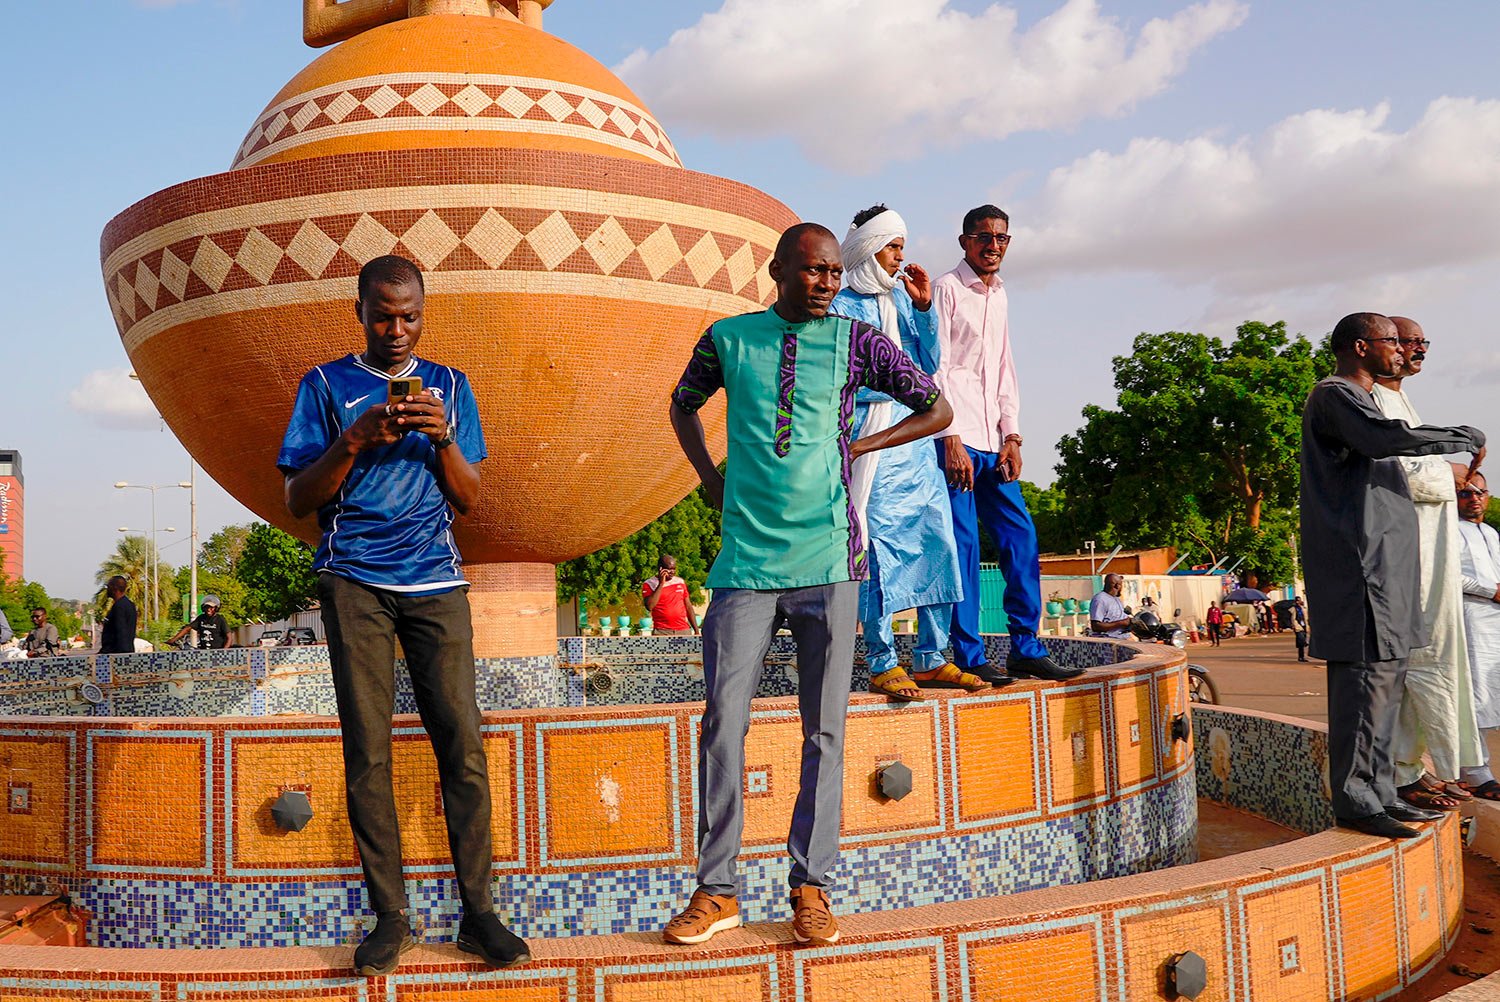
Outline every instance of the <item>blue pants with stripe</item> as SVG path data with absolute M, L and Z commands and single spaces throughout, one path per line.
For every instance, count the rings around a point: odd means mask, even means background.
M 965 447 L 975 470 L 973 491 L 949 490 L 954 530 L 964 594 L 963 601 L 954 607 L 951 635 L 956 665 L 965 669 L 988 663 L 980 633 L 980 524 L 988 531 L 998 550 L 998 565 L 1005 582 L 1003 605 L 1008 618 L 1012 652 L 1020 658 L 1046 657 L 1047 651 L 1037 636 L 1041 611 L 1039 551 L 1034 524 L 1025 505 L 1018 480 L 1004 482 L 999 475 L 998 454 Z M 936 442 L 941 454 L 943 442 Z

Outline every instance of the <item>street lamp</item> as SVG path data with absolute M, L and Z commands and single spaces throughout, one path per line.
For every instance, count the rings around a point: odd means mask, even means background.
M 156 562 L 156 519 L 155 492 L 160 489 L 179 488 L 193 490 L 195 485 L 188 481 L 182 481 L 170 484 L 148 485 L 132 484 L 125 481 L 119 481 L 114 484 L 115 489 L 143 489 L 151 492 L 151 531 L 153 566 Z M 151 608 L 151 619 L 155 621 L 157 609 L 156 605 L 155 582 L 153 577 L 153 582 Z
M 190 575 L 191 608 L 196 610 L 198 603 L 198 529 L 196 503 L 196 462 L 190 455 L 190 477 L 188 482 L 181 482 L 176 486 L 189 488 L 190 492 L 190 521 L 189 538 L 191 542 Z M 140 375 L 133 370 L 128 373 L 130 379 L 140 382 Z M 163 420 L 163 430 L 165 425 Z
M 147 571 L 149 592 L 148 597 L 148 620 L 154 620 L 157 608 L 158 584 L 159 549 L 156 542 L 157 530 L 153 527 L 151 531 L 151 551 L 148 555 L 148 564 Z M 144 535 L 148 530 L 126 527 L 117 527 L 117 531 L 123 533 L 139 533 Z M 158 531 L 164 532 L 176 532 L 175 527 L 166 527 Z

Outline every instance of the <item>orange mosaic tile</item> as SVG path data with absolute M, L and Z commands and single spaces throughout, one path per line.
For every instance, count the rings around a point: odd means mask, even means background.
M 1034 777 L 1038 752 L 1032 725 L 1033 701 L 1029 698 L 1019 699 L 950 701 L 956 763 L 953 767 L 954 782 L 957 788 L 958 822 L 969 823 L 1035 811 L 1039 808 Z M 1006 763 L 1006 769 L 995 768 L 995 763 Z
M 1208 969 L 1208 987 L 1195 1002 L 1228 1002 L 1235 997 L 1230 981 L 1230 968 L 1227 953 L 1227 922 L 1224 903 L 1201 906 L 1172 907 L 1142 911 L 1120 920 L 1121 934 L 1120 960 L 1124 1002 L 1157 1002 L 1166 996 L 1163 990 L 1166 963 L 1178 953 L 1191 950 L 1204 958 Z
M 397 1002 L 569 1002 L 571 996 L 566 983 L 560 981 L 542 984 L 500 980 L 495 978 L 478 977 L 458 984 L 449 982 L 425 983 L 402 983 L 397 986 L 394 997 Z M 310 1002 L 324 1002 L 324 1000 L 310 1000 Z
M 1157 679 L 1157 707 L 1162 745 L 1161 750 L 1161 775 L 1168 777 L 1192 759 L 1194 740 L 1191 727 L 1186 741 L 1172 740 L 1172 721 L 1177 715 L 1190 712 L 1185 693 L 1185 683 L 1179 675 L 1168 675 Z
M 1424 839 L 1414 844 L 1399 843 L 1401 881 L 1404 904 L 1406 957 L 1408 970 L 1417 970 L 1444 951 L 1444 918 L 1441 905 L 1441 878 L 1436 839 Z
M 235 737 L 230 741 L 233 837 L 231 860 L 236 868 L 296 866 L 321 867 L 357 867 L 358 861 L 347 813 L 341 743 L 336 734 L 321 738 L 301 734 L 295 739 Z M 307 794 L 315 812 L 306 827 L 293 838 L 275 824 L 270 812 L 272 804 L 284 789 L 297 789 Z
M 743 844 L 747 848 L 762 847 L 782 852 L 786 842 L 793 806 L 799 789 L 802 733 L 800 720 L 795 716 L 753 716 L 746 740 L 745 814 Z
M 936 766 L 937 751 L 934 724 L 936 708 L 851 713 L 847 721 L 845 751 L 843 830 L 845 836 L 918 828 L 932 828 L 941 824 L 942 780 Z M 878 793 L 879 768 L 898 760 L 912 772 L 912 792 L 900 800 L 890 800 Z
M 1064 694 L 1047 694 L 1044 699 L 1047 725 L 1049 732 L 1050 804 L 1055 807 L 1089 802 L 1108 794 L 1106 750 L 1104 746 L 1102 694 L 1097 688 Z
M 404 858 L 407 865 L 446 864 L 451 862 L 445 816 L 440 794 L 441 787 L 431 743 L 425 733 L 398 736 L 393 742 L 393 780 Z M 492 807 L 491 826 L 494 857 L 498 860 L 514 860 L 518 854 L 515 808 L 514 735 L 486 735 L 484 740 Z
M 803 969 L 804 997 L 809 1002 L 842 1002 L 872 995 L 887 999 L 917 1002 L 938 997 L 936 955 L 930 951 L 896 954 L 864 960 L 841 957 L 821 961 L 814 959 L 806 961 Z
M 72 744 L 67 736 L 0 737 L 0 795 L 5 796 L 0 811 L 0 861 L 66 865 L 71 859 L 72 800 L 70 783 Z
M 1329 973 L 1327 959 L 1327 911 L 1325 907 L 1323 876 L 1321 872 L 1302 882 L 1242 895 L 1245 931 L 1248 935 L 1243 963 L 1251 997 L 1258 1002 L 1301 1002 L 1329 996 Z
M 156 739 L 144 737 L 112 737 L 100 735 L 92 738 L 92 860 L 94 864 L 141 868 L 172 867 L 200 868 L 210 865 L 205 844 L 207 814 L 205 773 L 208 750 L 206 738 Z
M 997 1002 L 1031 1002 L 1038 997 L 1036 982 L 1038 971 L 1048 971 L 1045 996 L 1048 1002 L 1092 1002 L 1108 995 L 1101 983 L 1100 945 L 1097 930 L 1088 927 L 1033 934 L 993 941 L 971 947 L 968 952 L 968 966 L 970 973 L 969 997 Z
M 672 781 L 676 774 L 668 723 L 629 727 L 548 729 L 542 732 L 547 828 L 546 854 L 549 859 L 590 858 L 619 855 L 651 855 L 675 852 L 673 833 L 678 807 Z
M 1156 769 L 1151 690 L 1149 681 L 1138 684 L 1116 687 L 1113 691 L 1115 729 L 1115 757 L 1119 788 L 1124 789 L 1133 788 L 1154 778 Z
M 1398 917 L 1396 903 L 1393 859 L 1389 856 L 1374 863 L 1344 870 L 1334 876 L 1338 899 L 1338 917 L 1345 992 L 1351 998 L 1373 997 L 1400 983 L 1400 971 L 1392 961 L 1400 955 L 1397 928 Z
M 607 976 L 604 981 L 604 1002 L 718 1002 L 758 1002 L 771 996 L 771 981 L 768 967 L 763 966 L 724 973 L 713 971 L 689 974 L 677 971 Z

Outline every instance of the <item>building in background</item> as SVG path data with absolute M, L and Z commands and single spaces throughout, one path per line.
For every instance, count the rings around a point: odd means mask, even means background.
M 24 483 L 20 453 L 13 450 L 0 450 L 0 554 L 4 555 L 0 568 L 6 577 L 15 580 L 24 579 Z

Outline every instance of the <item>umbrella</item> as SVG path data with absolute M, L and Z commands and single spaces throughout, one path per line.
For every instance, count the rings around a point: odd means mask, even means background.
M 1279 612 L 1283 612 L 1291 609 L 1296 604 L 1295 599 L 1288 598 L 1274 602 L 1273 608 Z
M 1225 601 L 1242 603 L 1266 601 L 1270 597 L 1265 593 L 1257 589 L 1244 587 L 1240 587 L 1228 592 L 1224 597 Z

